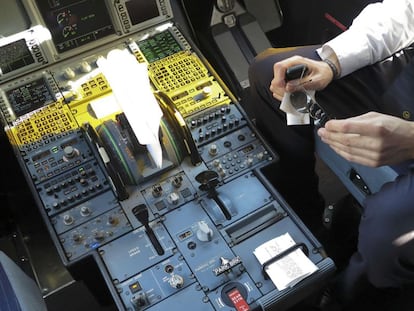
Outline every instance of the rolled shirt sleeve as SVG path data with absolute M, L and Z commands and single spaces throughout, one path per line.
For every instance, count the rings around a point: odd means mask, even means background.
M 367 5 L 355 19 L 349 29 L 326 43 L 317 51 L 320 57 L 324 59 L 335 53 L 341 68 L 341 76 L 344 76 L 360 68 L 384 59 L 389 56 L 414 42 L 414 0 L 385 0 L 381 2 L 374 3 Z

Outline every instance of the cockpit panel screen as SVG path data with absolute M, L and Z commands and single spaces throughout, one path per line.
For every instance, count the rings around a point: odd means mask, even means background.
M 126 7 L 131 21 L 132 25 L 136 25 L 156 17 L 159 16 L 159 12 L 158 7 L 156 1 L 150 0 L 140 1 L 142 0 L 131 0 L 125 2 Z
M 100 39 L 114 33 L 114 28 L 105 3 L 101 0 L 47 0 L 36 0 L 37 5 L 42 14 L 47 27 L 50 31 L 56 48 L 59 53 L 65 52 L 86 44 Z
M 45 105 L 54 101 L 55 97 L 52 93 L 47 83 L 43 77 L 27 83 L 13 89 L 6 91 L 6 95 L 10 103 L 12 109 L 16 117 L 19 117 L 27 113 L 37 109 Z
M 26 43 L 25 38 L 20 40 L 16 41 L 0 47 L 0 75 L 2 75 L 13 71 L 34 63 L 35 61 Z

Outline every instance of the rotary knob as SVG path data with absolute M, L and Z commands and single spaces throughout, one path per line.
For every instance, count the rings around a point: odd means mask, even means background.
M 75 232 L 72 235 L 72 240 L 76 243 L 80 243 L 82 242 L 83 238 L 82 234 Z
M 63 221 L 65 225 L 69 225 L 68 226 L 73 224 L 74 223 L 74 219 L 71 215 L 67 214 L 63 216 Z
M 203 88 L 202 93 L 204 98 L 206 98 L 212 94 L 212 90 L 211 87 L 207 86 Z
M 91 210 L 88 206 L 82 206 L 80 209 L 80 214 L 85 217 L 90 215 L 92 211 Z
M 63 75 L 67 80 L 71 80 L 71 79 L 75 78 L 76 75 L 73 69 L 69 67 L 64 70 Z
M 78 155 L 78 153 L 77 149 L 76 149 L 72 146 L 66 146 L 64 149 L 64 156 L 66 159 L 70 159 L 73 158 Z
M 100 242 L 104 240 L 105 238 L 105 232 L 101 230 L 100 230 L 93 232 L 93 237 L 96 241 Z
M 109 216 L 108 219 L 107 224 L 111 226 L 115 226 L 119 224 L 119 219 L 117 217 L 113 216 Z
M 213 232 L 212 230 L 205 221 L 199 221 L 197 224 L 198 227 L 197 232 L 197 237 L 200 241 L 205 242 L 211 241 L 213 237 Z
M 91 65 L 86 61 L 83 61 L 80 65 L 80 70 L 84 73 L 89 73 L 92 69 Z
M 142 292 L 136 294 L 131 297 L 131 302 L 134 308 L 134 310 L 141 310 L 141 308 L 146 306 L 148 304 L 148 300 L 146 294 Z

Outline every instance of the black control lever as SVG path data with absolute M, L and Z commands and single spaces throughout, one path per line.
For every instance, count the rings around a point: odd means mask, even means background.
M 310 117 L 314 120 L 314 124 L 316 128 L 324 127 L 326 122 L 330 119 L 330 117 L 321 106 L 317 103 L 315 99 L 309 95 L 305 89 L 290 93 L 290 100 L 292 105 L 298 112 L 303 113 L 309 113 Z M 308 67 L 304 64 L 300 64 L 287 68 L 285 75 L 285 81 L 287 82 L 292 80 L 299 79 L 305 77 L 308 73 Z
M 132 209 L 132 211 L 134 215 L 137 219 L 139 221 L 144 225 L 146 233 L 155 249 L 160 256 L 164 254 L 164 251 L 153 230 L 150 226 L 149 223 L 149 214 L 147 206 L 145 204 L 141 204 L 136 206 Z
M 285 80 L 286 82 L 297 79 L 302 78 L 306 76 L 308 72 L 308 68 L 306 65 L 302 64 L 297 64 L 299 65 L 295 65 L 288 68 L 287 69 L 285 73 Z
M 196 181 L 200 183 L 199 189 L 205 191 L 207 191 L 208 195 L 208 197 L 214 200 L 217 204 L 221 210 L 226 219 L 229 220 L 231 219 L 231 215 L 228 209 L 219 197 L 215 187 L 219 184 L 218 173 L 214 171 L 208 170 L 200 173 L 195 177 Z

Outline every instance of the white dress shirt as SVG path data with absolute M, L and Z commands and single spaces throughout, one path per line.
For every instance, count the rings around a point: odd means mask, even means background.
M 389 56 L 414 42 L 414 0 L 385 0 L 381 2 L 374 3 L 367 5 L 355 19 L 349 29 L 339 35 L 326 43 L 317 51 L 322 59 L 328 58 L 334 51 L 339 61 L 342 77 L 360 68 L 384 59 Z

